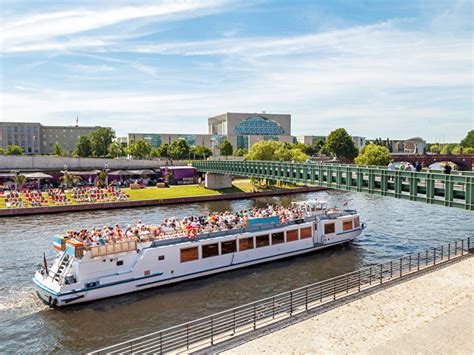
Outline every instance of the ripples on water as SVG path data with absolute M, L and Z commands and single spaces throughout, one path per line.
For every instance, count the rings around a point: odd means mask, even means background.
M 59 352 L 83 352 L 92 350 L 246 303 L 303 285 L 358 269 L 363 266 L 388 260 L 454 240 L 474 236 L 474 221 L 472 212 L 358 193 L 332 191 L 252 200 L 229 201 L 158 207 L 0 219 L 0 291 L 0 351 Z M 50 261 L 54 256 L 51 240 L 52 235 L 62 233 L 67 229 L 88 228 L 119 223 L 124 225 L 140 219 L 145 223 L 153 223 L 172 216 L 180 217 L 212 211 L 236 210 L 273 203 L 288 204 L 292 201 L 316 197 L 326 199 L 330 205 L 342 206 L 343 200 L 352 200 L 350 207 L 359 210 L 368 227 L 362 236 L 350 247 L 338 247 L 312 254 L 274 262 L 173 285 L 58 310 L 51 310 L 36 298 L 31 279 L 44 251 Z

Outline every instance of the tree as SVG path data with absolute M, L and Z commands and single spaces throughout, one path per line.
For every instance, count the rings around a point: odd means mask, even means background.
M 128 152 L 133 158 L 140 158 L 142 159 L 147 157 L 150 153 L 152 149 L 152 147 L 150 143 L 144 140 L 140 139 L 135 141 L 133 140 L 129 143 Z
M 110 144 L 108 148 L 108 152 L 109 156 L 114 157 L 112 158 L 117 158 L 125 155 L 125 151 L 121 143 L 120 143 L 116 141 Z
M 305 147 L 306 148 L 302 151 L 306 154 L 310 156 L 312 156 L 318 154 L 321 150 L 324 144 L 325 140 L 323 138 L 319 138 L 315 140 L 314 140 L 312 144 Z
M 446 154 L 444 155 L 448 154 L 447 155 L 451 154 L 452 148 L 453 147 L 449 144 L 444 144 L 441 149 L 440 154 Z
M 432 153 L 439 153 L 440 151 L 440 146 L 436 144 L 434 144 L 429 147 L 429 151 Z
M 12 145 L 8 146 L 6 151 L 5 152 L 6 155 L 23 155 L 23 148 L 17 145 Z
M 168 148 L 168 156 L 174 159 L 184 159 L 189 158 L 190 148 L 188 144 L 185 140 L 181 139 L 180 140 L 176 140 L 171 143 Z
M 233 151 L 233 147 L 231 143 L 227 140 L 226 140 L 222 142 L 222 143 L 219 147 L 219 154 L 223 156 L 228 156 L 232 155 Z
M 162 144 L 158 147 L 157 148 L 153 148 L 152 151 L 151 155 L 154 156 L 164 158 L 168 157 L 168 153 L 169 145 L 168 143 L 163 143 L 165 144 Z
M 265 160 L 274 161 L 278 160 L 285 161 L 292 161 L 303 162 L 307 160 L 308 156 L 299 149 L 297 148 L 293 148 L 293 145 L 290 145 L 275 141 L 261 141 L 252 145 L 249 152 L 245 158 L 247 160 Z
M 344 128 L 340 128 L 331 132 L 327 138 L 325 144 L 326 150 L 332 154 L 334 154 L 337 158 L 347 162 L 352 162 L 359 152 L 354 143 L 351 137 Z
M 248 154 L 248 149 L 246 148 L 240 148 L 236 150 L 235 149 L 234 154 L 235 156 L 239 156 L 242 157 Z
M 474 130 L 470 130 L 467 134 L 465 138 L 460 143 L 462 147 L 469 148 L 474 148 Z
M 4 155 L 5 154 L 5 150 L 4 149 L 0 147 L 0 155 Z
M 66 171 L 62 177 L 60 177 L 60 181 L 67 187 L 69 187 L 80 182 L 81 181 L 81 177 L 76 175 L 73 175 L 69 173 Z
M 105 157 L 108 153 L 108 148 L 113 141 L 115 137 L 115 133 L 112 129 L 103 127 L 95 130 L 90 134 L 91 148 L 93 157 Z
M 79 140 L 73 153 L 73 155 L 75 155 L 79 157 L 90 157 L 92 154 L 92 145 L 91 140 L 89 136 L 80 136 Z
M 384 166 L 388 165 L 391 159 L 390 153 L 388 149 L 385 145 L 381 146 L 373 144 L 368 144 L 363 147 L 359 155 L 355 159 L 355 163 L 358 165 L 375 165 Z
M 101 170 L 98 174 L 98 180 L 100 185 L 102 186 L 106 186 L 107 174 L 107 172 L 103 170 Z
M 463 147 L 459 144 L 452 146 L 452 149 L 451 153 L 456 155 L 459 154 L 463 154 L 464 152 L 464 151 Z
M 57 143 L 53 146 L 53 150 L 51 154 L 55 156 L 66 156 L 67 154 L 67 152 L 63 150 L 60 144 L 58 143 Z
M 14 178 L 13 180 L 14 180 L 16 186 L 15 186 L 17 190 L 20 189 L 25 182 L 26 180 L 26 176 L 21 174 L 17 174 Z
M 212 155 L 212 150 L 204 146 L 195 146 L 190 149 L 190 152 L 191 156 L 195 159 L 204 159 Z

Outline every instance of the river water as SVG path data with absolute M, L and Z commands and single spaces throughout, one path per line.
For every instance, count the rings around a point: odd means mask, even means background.
M 223 201 L 184 205 L 76 213 L 0 219 L 0 351 L 83 353 L 126 340 L 301 286 L 358 269 L 363 266 L 385 261 L 447 242 L 474 236 L 474 216 L 472 212 L 352 192 L 329 191 L 316 193 L 233 201 Z M 120 224 L 124 225 L 140 219 L 145 223 L 156 223 L 166 217 L 181 217 L 193 214 L 204 214 L 210 211 L 238 210 L 244 208 L 302 200 L 315 197 L 329 200 L 329 205 L 342 206 L 344 200 L 351 200 L 350 207 L 359 210 L 368 227 L 352 246 L 342 246 L 323 251 L 177 284 L 58 310 L 49 309 L 36 298 L 31 279 L 44 251 L 50 261 L 54 256 L 51 235 L 62 233 L 67 229 Z

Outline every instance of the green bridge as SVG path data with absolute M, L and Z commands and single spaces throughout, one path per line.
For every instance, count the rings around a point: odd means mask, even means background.
M 282 181 L 292 183 L 323 186 L 335 189 L 363 192 L 451 207 L 455 207 L 474 211 L 474 172 L 461 172 L 448 175 L 436 172 L 411 172 L 392 170 L 382 167 L 361 167 L 353 165 L 335 164 L 316 164 L 264 161 L 193 161 L 192 165 L 199 171 L 208 173 L 232 175 Z

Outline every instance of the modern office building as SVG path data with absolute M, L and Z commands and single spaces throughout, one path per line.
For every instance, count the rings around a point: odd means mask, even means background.
M 23 148 L 25 154 L 50 154 L 53 150 L 55 143 L 59 144 L 62 149 L 70 153 L 74 150 L 81 135 L 88 135 L 100 126 L 45 126 L 38 123 L 14 122 L 0 122 L 0 147 L 6 149 L 11 145 L 17 145 Z
M 325 136 L 324 136 L 302 135 L 304 136 L 296 136 L 296 142 L 301 143 L 308 145 L 312 145 L 315 142 L 322 139 L 325 140 L 327 136 Z M 357 136 L 351 136 L 352 140 L 357 148 L 359 150 L 360 150 L 364 147 L 366 143 L 366 139 L 365 137 Z
M 174 141 L 179 140 L 184 140 L 191 146 L 204 146 L 210 148 L 217 155 L 219 147 L 223 141 L 229 140 L 234 149 L 247 148 L 256 142 L 263 140 L 274 140 L 291 143 L 294 139 L 291 135 L 291 115 L 282 114 L 250 113 L 224 113 L 224 114 L 208 118 L 208 134 L 179 134 L 157 133 L 128 133 L 128 141 L 142 139 L 149 142 L 154 147 L 158 147 L 162 144 L 170 144 Z

